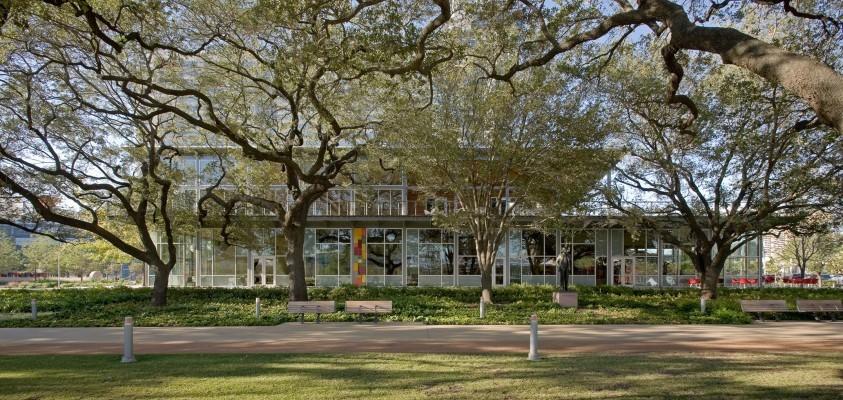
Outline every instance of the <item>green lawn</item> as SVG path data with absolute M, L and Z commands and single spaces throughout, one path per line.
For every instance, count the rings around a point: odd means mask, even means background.
M 843 390 L 843 354 L 758 355 L 752 354 L 726 355 L 703 354 L 641 355 L 607 355 L 556 357 L 536 362 L 526 361 L 523 356 L 422 355 L 409 354 L 295 355 L 171 355 L 141 356 L 136 364 L 119 364 L 117 356 L 0 356 L 0 399 L 81 399 L 94 398 L 127 399 L 143 398 L 334 399 L 521 399 L 642 398 L 839 399 Z
M 793 305 L 795 298 L 843 298 L 843 290 L 829 289 L 769 289 L 721 290 L 721 298 L 709 304 L 707 315 L 699 312 L 698 290 L 635 290 L 617 287 L 578 287 L 580 302 L 579 310 L 561 308 L 551 302 L 552 286 L 512 286 L 494 290 L 495 305 L 489 306 L 486 319 L 479 319 L 478 305 L 480 292 L 477 288 L 363 288 L 348 287 L 310 289 L 311 298 L 337 300 L 340 311 L 346 299 L 391 299 L 394 303 L 394 312 L 384 320 L 433 324 L 526 324 L 531 313 L 536 312 L 543 324 L 584 324 L 633 323 L 656 324 L 693 323 L 748 323 L 752 319 L 740 311 L 738 300 L 743 298 L 786 299 Z M 108 288 L 51 290 L 0 290 L 0 327 L 45 326 L 120 326 L 124 316 L 134 316 L 137 326 L 213 326 L 272 325 L 290 321 L 297 317 L 286 314 L 287 289 L 203 289 L 187 288 L 170 290 L 169 306 L 162 308 L 149 307 L 150 289 Z M 352 321 L 355 316 L 340 312 L 322 317 L 328 321 Z M 28 319 L 31 298 L 37 299 L 40 314 L 38 321 Z M 254 300 L 257 295 L 262 299 L 262 319 L 254 317 Z M 791 313 L 780 318 L 807 319 L 809 315 Z

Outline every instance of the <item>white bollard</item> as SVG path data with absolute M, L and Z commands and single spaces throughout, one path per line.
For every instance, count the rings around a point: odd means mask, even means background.
M 123 355 L 120 363 L 132 363 L 136 361 L 133 352 L 133 317 L 125 317 L 124 323 L 123 342 Z
M 706 299 L 703 297 L 701 297 L 700 300 L 700 309 L 702 314 L 705 314 L 706 310 Z
M 261 301 L 259 297 L 258 296 L 255 301 L 255 315 L 257 319 L 261 319 L 260 318 Z
M 538 319 L 536 314 L 532 314 L 530 318 L 530 347 L 529 349 L 528 360 L 533 361 L 539 361 L 538 346 Z
M 486 310 L 486 304 L 481 295 L 480 302 L 480 309 L 479 307 L 480 313 L 480 317 L 481 319 L 485 318 Z
M 36 320 L 37 318 L 37 301 L 34 299 L 32 299 L 31 302 L 31 318 L 32 320 Z

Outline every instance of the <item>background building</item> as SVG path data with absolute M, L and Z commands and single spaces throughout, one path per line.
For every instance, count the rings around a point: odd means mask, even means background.
M 306 281 L 312 286 L 336 286 L 344 284 L 379 286 L 480 286 L 480 272 L 472 240 L 469 236 L 435 227 L 432 222 L 433 211 L 447 212 L 456 206 L 449 198 L 426 198 L 403 178 L 395 182 L 376 183 L 333 189 L 311 207 L 305 243 Z M 688 257 L 662 241 L 655 232 L 640 230 L 633 232 L 620 226 L 611 215 L 571 216 L 571 228 L 542 231 L 528 228 L 532 220 L 529 210 L 519 210 L 518 222 L 524 227 L 511 229 L 499 249 L 493 279 L 495 286 L 518 284 L 556 284 L 558 280 L 555 259 L 561 254 L 571 262 L 571 283 L 579 285 L 609 285 L 639 287 L 687 287 L 696 273 Z M 252 240 L 246 244 L 228 247 L 219 238 L 219 228 L 200 228 L 197 235 L 183 236 L 177 246 L 179 260 L 170 277 L 171 286 L 225 287 L 285 286 L 288 281 L 285 259 L 286 247 L 283 237 L 274 227 L 274 217 L 270 211 L 249 207 L 240 214 L 252 221 Z M 763 247 L 757 238 L 731 255 L 724 269 L 724 286 L 731 286 L 733 279 L 746 278 L 756 280 L 761 276 Z M 179 160 L 181 168 L 201 172 L 181 190 L 196 193 L 196 197 L 219 176 L 213 169 L 217 156 L 197 154 Z M 274 190 L 279 199 L 286 198 L 285 187 L 279 184 Z

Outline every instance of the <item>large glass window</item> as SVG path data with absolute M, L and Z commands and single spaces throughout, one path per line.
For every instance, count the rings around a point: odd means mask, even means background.
M 595 230 L 596 236 L 596 241 L 595 250 L 596 254 L 595 271 L 595 285 L 604 285 L 608 284 L 608 265 L 609 243 L 609 235 L 610 231 L 602 229 Z
M 546 233 L 537 230 L 521 229 L 512 229 L 510 233 L 510 283 L 537 284 L 554 284 L 556 280 L 556 267 L 555 263 L 556 251 L 556 235 L 551 232 Z
M 480 275 L 480 270 L 476 254 L 476 247 L 472 235 L 459 235 L 458 240 L 458 252 L 459 256 L 458 269 L 458 275 Z
M 189 155 L 185 155 L 181 156 L 175 157 L 172 167 L 182 173 L 183 183 L 191 186 L 196 184 L 197 172 L 197 157 Z
M 241 247 L 224 243 L 218 234 L 218 229 L 203 229 L 199 231 L 198 249 L 197 253 L 199 266 L 198 285 L 203 286 L 232 287 L 239 285 L 245 286 L 248 264 L 249 250 Z
M 634 258 L 634 277 L 633 281 L 635 286 L 655 287 L 659 287 L 659 270 L 658 261 L 659 245 L 658 236 L 651 231 L 640 230 L 636 231 L 625 230 L 623 243 L 624 255 Z
M 310 211 L 310 215 L 317 216 L 332 216 L 349 215 L 353 214 L 353 208 L 354 204 L 353 197 L 353 191 L 348 189 L 331 189 L 311 206 Z
M 696 272 L 690 257 L 678 247 L 668 243 L 662 242 L 662 263 L 660 267 L 662 286 L 667 287 L 689 287 L 689 280 L 696 277 Z M 674 231 L 673 235 L 680 238 L 684 237 L 681 232 Z
M 216 182 L 222 174 L 222 170 L 218 156 L 200 156 L 198 162 L 198 169 L 197 173 L 201 184 L 212 184 Z
M 407 235 L 408 284 L 412 283 L 412 279 L 416 279 L 416 284 L 420 286 L 449 286 L 454 285 L 454 238 L 451 232 L 439 229 L 407 229 Z
M 347 228 L 340 229 L 315 229 L 314 267 L 316 272 L 315 281 L 316 286 L 336 286 L 351 282 L 350 268 L 351 258 L 351 229 Z
M 459 235 L 457 240 L 458 246 L 458 260 L 457 277 L 459 286 L 481 286 L 481 271 L 477 254 L 476 244 L 473 235 Z M 505 245 L 503 242 L 499 244 L 496 254 L 495 263 L 493 266 L 494 284 L 503 284 L 504 273 L 503 268 L 504 263 Z
M 562 248 L 560 252 L 562 263 L 567 261 L 571 277 L 571 283 L 583 285 L 596 285 L 597 256 L 596 258 L 596 234 L 594 230 L 574 230 L 576 231 L 565 232 L 562 236 Z M 605 256 L 602 261 L 605 265 Z
M 367 228 L 366 274 L 367 284 L 374 286 L 398 286 L 403 285 L 403 263 L 402 246 L 403 240 L 401 228 Z
M 760 281 L 759 239 L 756 237 L 751 239 L 746 243 L 735 250 L 726 261 L 723 273 L 724 285 L 729 286 L 737 286 L 758 285 Z

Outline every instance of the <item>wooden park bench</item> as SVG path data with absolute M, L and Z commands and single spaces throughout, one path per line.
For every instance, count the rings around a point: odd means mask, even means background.
M 748 313 L 755 313 L 760 321 L 763 321 L 763 313 L 772 312 L 772 313 L 789 312 L 791 311 L 788 306 L 785 300 L 741 300 L 740 302 L 742 311 Z
M 378 315 L 392 313 L 392 301 L 388 300 L 376 301 L 352 301 L 350 300 L 346 302 L 345 312 L 358 315 L 358 321 L 360 321 L 363 314 L 374 314 L 376 322 Z
M 829 315 L 833 322 L 836 319 L 834 314 L 843 312 L 843 302 L 840 300 L 814 300 L 796 299 L 797 309 L 800 313 L 813 313 L 815 320 L 820 320 L 820 314 L 825 313 Z
M 336 311 L 335 302 L 333 301 L 290 301 L 287 305 L 287 311 L 291 314 L 300 314 L 299 320 L 302 324 L 304 321 L 304 313 L 316 313 L 316 323 L 320 323 L 320 315 L 324 313 L 332 313 Z

